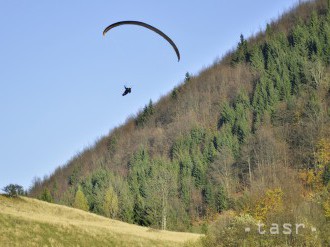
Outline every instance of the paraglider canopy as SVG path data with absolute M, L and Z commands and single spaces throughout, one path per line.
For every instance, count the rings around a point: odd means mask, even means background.
M 138 21 L 119 21 L 121 22 L 117 22 L 110 25 L 104 29 L 103 34 L 104 35 L 110 30 L 118 26 L 125 25 L 136 25 L 144 27 L 149 29 L 155 32 L 161 36 L 170 43 L 174 50 L 177 56 L 179 62 L 180 60 L 180 54 L 178 49 L 174 42 L 164 33 L 158 29 L 146 23 Z

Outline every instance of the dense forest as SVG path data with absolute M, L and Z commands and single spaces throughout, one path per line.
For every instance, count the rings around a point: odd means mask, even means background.
M 136 116 L 128 119 L 125 124 L 113 130 L 90 147 L 72 158 L 67 164 L 56 169 L 51 176 L 35 180 L 28 194 L 43 200 L 72 206 L 124 221 L 154 228 L 207 233 L 201 244 L 207 246 L 232 246 L 257 243 L 262 246 L 284 245 L 325 246 L 330 245 L 330 88 L 330 1 L 318 0 L 300 4 L 277 20 L 267 24 L 266 30 L 248 39 L 241 35 L 237 48 L 197 75 L 186 74 L 184 81 L 169 94 L 154 104 L 150 101 Z M 272 222 L 282 225 L 286 222 L 305 224 L 304 234 L 277 235 L 273 234 L 257 235 L 257 231 L 246 233 L 244 227 L 254 225 L 261 221 L 268 232 Z M 306 229 L 315 226 L 317 234 Z

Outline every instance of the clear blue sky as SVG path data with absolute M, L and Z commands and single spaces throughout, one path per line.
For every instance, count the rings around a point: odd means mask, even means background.
M 154 102 L 182 81 L 186 72 L 196 74 L 230 49 L 236 47 L 241 33 L 247 37 L 265 27 L 266 23 L 297 3 L 297 0 L 214 0 L 196 1 L 192 0 L 140 1 L 79 0 L 70 1 L 58 0 L 54 1 L 28 0 L 12 1 L 0 0 L 0 7 L 0 142 L 0 189 L 10 183 L 19 183 L 27 190 L 33 178 L 51 174 L 55 168 L 66 163 L 71 157 L 103 136 L 134 114 L 152 99 Z M 101 36 L 103 30 L 107 25 L 122 20 L 137 20 L 146 22 L 159 28 L 173 39 L 181 53 L 181 60 L 178 64 L 174 51 L 168 44 L 153 32 L 136 26 L 124 26 L 115 29 L 105 37 Z M 123 85 L 132 86 L 133 93 L 122 98 Z

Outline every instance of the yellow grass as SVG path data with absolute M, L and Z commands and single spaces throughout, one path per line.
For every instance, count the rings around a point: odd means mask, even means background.
M 187 241 L 196 241 L 201 235 L 197 234 L 155 230 L 110 219 L 90 213 L 64 206 L 49 203 L 30 198 L 22 197 L 14 199 L 0 195 L 0 246 L 181 246 Z

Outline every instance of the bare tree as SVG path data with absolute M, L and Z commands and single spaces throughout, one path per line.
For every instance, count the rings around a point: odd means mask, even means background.
M 155 215 L 160 221 L 162 230 L 166 230 L 167 226 L 167 218 L 169 207 L 169 201 L 170 197 L 175 196 L 176 190 L 177 192 L 176 186 L 177 182 L 176 177 L 176 173 L 172 171 L 170 162 L 156 161 L 153 168 L 153 174 L 149 181 L 147 191 L 148 189 L 148 193 L 149 204 L 151 205 L 151 209 Z
M 234 164 L 234 159 L 232 153 L 232 152 L 228 147 L 224 146 L 219 150 L 219 154 L 216 160 L 211 164 L 212 174 L 213 178 L 215 179 L 217 183 L 222 184 L 223 184 L 225 189 L 227 193 L 233 192 L 233 184 L 234 186 L 233 180 L 234 176 L 232 166 L 233 162 Z

